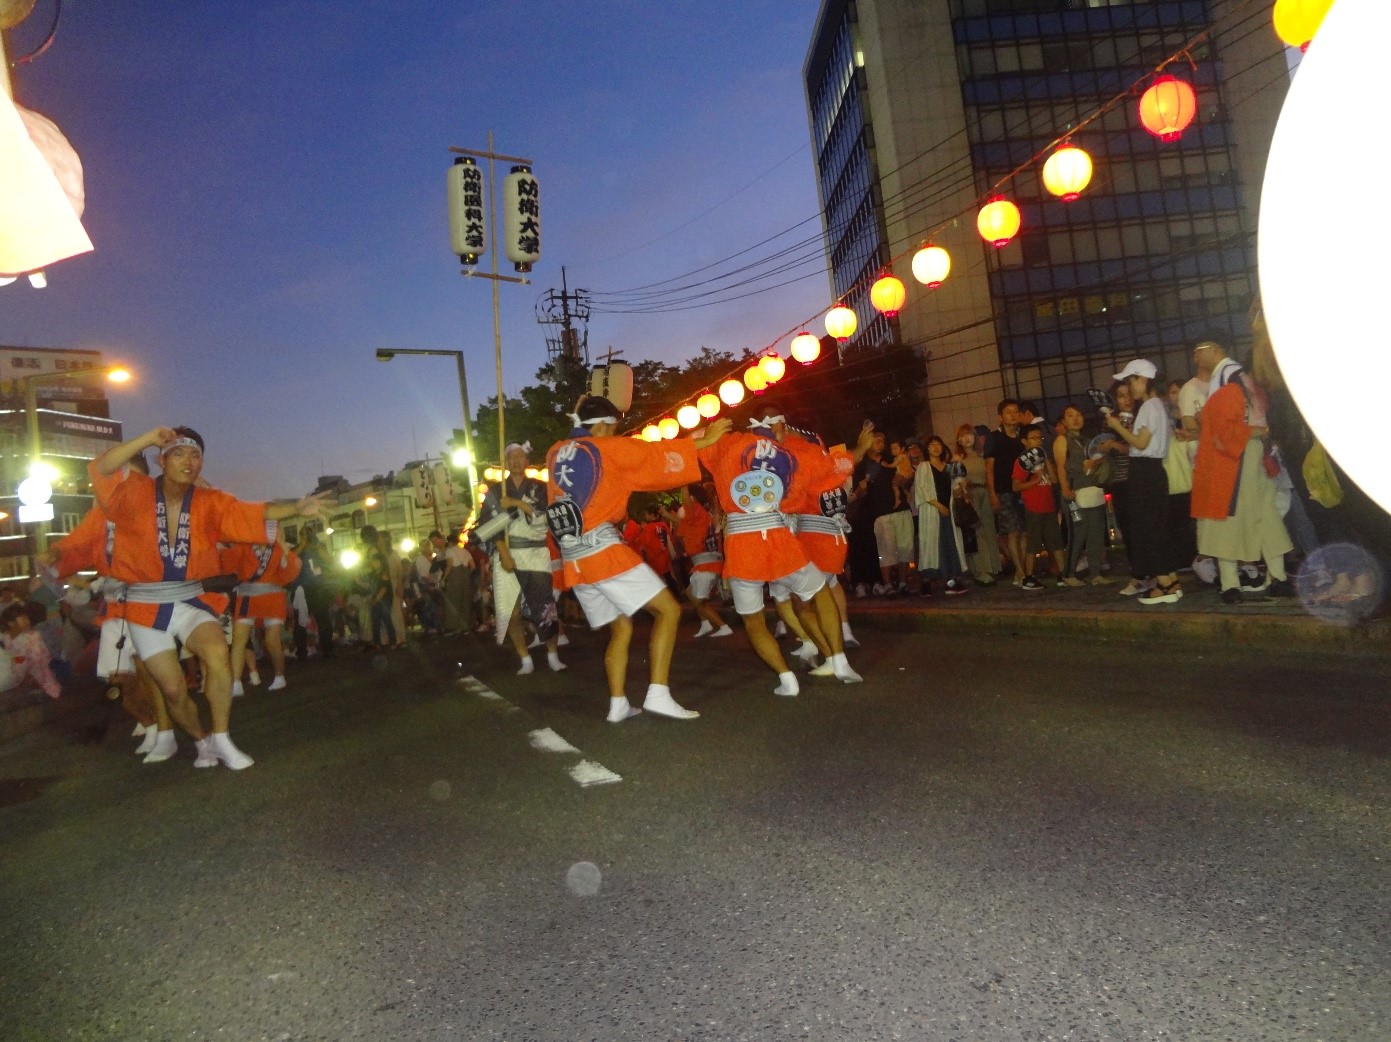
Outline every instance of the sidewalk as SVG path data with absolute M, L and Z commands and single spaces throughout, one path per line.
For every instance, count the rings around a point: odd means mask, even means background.
M 949 597 L 937 590 L 931 599 L 912 593 L 891 597 L 855 597 L 853 588 L 846 588 L 852 625 L 906 631 L 939 631 L 947 628 L 1012 634 L 1049 634 L 1064 637 L 1094 637 L 1099 639 L 1189 641 L 1312 650 L 1381 653 L 1391 652 L 1391 620 L 1383 607 L 1371 620 L 1350 626 L 1316 618 L 1295 598 L 1226 605 L 1215 587 L 1205 586 L 1190 573 L 1182 574 L 1184 597 L 1175 604 L 1145 606 L 1119 594 L 1120 585 L 1060 589 L 1049 584 L 1043 591 L 1025 592 L 1004 579 L 989 587 L 972 584 L 968 594 Z

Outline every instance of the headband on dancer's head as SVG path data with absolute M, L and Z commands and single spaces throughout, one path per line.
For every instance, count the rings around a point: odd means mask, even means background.
M 748 422 L 750 429 L 756 429 L 765 427 L 770 428 L 776 424 L 781 423 L 786 423 L 786 419 L 783 415 L 774 413 L 761 417 L 751 418 Z
M 504 456 L 509 455 L 515 451 L 521 451 L 529 456 L 532 450 L 531 442 L 528 441 L 521 443 L 511 443 L 507 445 L 504 451 Z
M 608 399 L 598 396 L 587 396 L 579 404 L 576 411 L 568 415 L 576 427 L 590 427 L 599 423 L 610 423 L 617 424 L 619 420 L 619 411 Z
M 190 447 L 196 449 L 202 455 L 204 450 L 200 444 L 195 440 L 186 436 L 182 436 L 177 438 L 161 450 L 161 457 L 176 448 L 181 447 Z

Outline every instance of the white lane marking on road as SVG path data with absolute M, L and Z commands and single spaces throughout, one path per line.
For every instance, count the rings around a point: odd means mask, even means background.
M 529 739 L 533 748 L 544 751 L 560 753 L 578 753 L 581 751 L 572 745 L 551 728 L 543 728 L 529 732 Z
M 616 783 L 622 780 L 621 776 L 596 762 L 587 760 L 584 760 L 570 768 L 568 774 L 582 787 L 589 787 L 597 785 Z

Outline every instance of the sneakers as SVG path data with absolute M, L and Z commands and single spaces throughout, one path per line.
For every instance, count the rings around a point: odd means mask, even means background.
M 884 596 L 889 593 L 891 588 L 882 583 L 875 583 L 872 588 L 873 596 Z
M 1086 586 L 1086 582 L 1074 576 L 1069 576 L 1060 580 L 1058 585 L 1061 587 L 1072 588 L 1078 588 Z
M 854 587 L 854 596 L 857 598 L 863 598 L 867 596 L 866 584 L 860 583 Z
M 1296 596 L 1296 592 L 1292 583 L 1287 579 L 1285 580 L 1272 580 L 1265 591 L 1267 596 L 1277 598 L 1288 598 Z
M 958 578 L 954 578 L 947 581 L 945 591 L 948 596 L 956 596 L 965 594 L 969 592 L 969 588 L 963 580 Z
M 1140 604 L 1149 605 L 1172 603 L 1176 602 L 1184 595 L 1178 580 L 1168 585 L 1157 584 L 1149 590 L 1139 596 L 1138 600 Z
M 1154 584 L 1152 580 L 1144 580 L 1132 579 L 1119 591 L 1119 595 L 1129 597 L 1138 595 L 1153 587 Z
M 1044 586 L 1038 579 L 1033 576 L 1027 576 L 1021 582 L 1019 587 L 1023 590 L 1032 592 L 1044 590 Z

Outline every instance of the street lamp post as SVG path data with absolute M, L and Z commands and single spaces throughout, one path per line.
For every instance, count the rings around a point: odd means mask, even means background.
M 31 467 L 41 461 L 42 449 L 37 400 L 37 388 L 39 384 L 60 382 L 100 373 L 114 382 L 123 383 L 130 379 L 129 371 L 121 365 L 91 366 L 49 373 L 41 373 L 20 377 L 19 381 L 24 385 L 26 427 Z M 48 537 L 48 521 L 37 522 L 35 533 L 35 541 L 38 553 L 42 553 L 47 549 Z
M 378 348 L 375 357 L 380 361 L 386 362 L 391 360 L 397 355 L 413 355 L 453 357 L 456 362 L 463 417 L 463 428 L 466 450 L 469 457 L 467 468 L 470 480 L 470 502 L 472 506 L 477 486 L 476 455 L 474 451 L 472 433 L 472 423 L 463 353 L 461 350 L 445 350 Z

